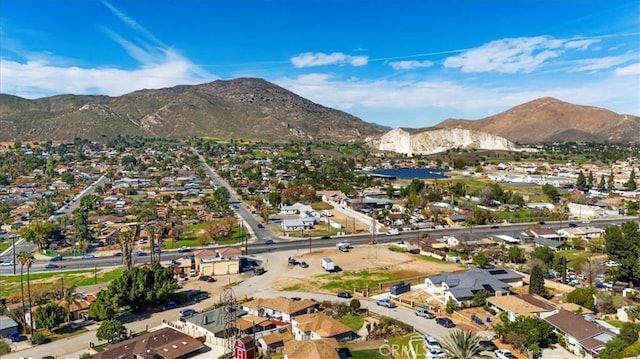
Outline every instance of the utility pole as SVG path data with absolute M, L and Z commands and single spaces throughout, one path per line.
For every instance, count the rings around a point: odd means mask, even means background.
M 13 274 L 16 275 L 16 252 L 15 241 L 15 237 L 16 236 L 12 235 L 12 239 L 13 257 Z

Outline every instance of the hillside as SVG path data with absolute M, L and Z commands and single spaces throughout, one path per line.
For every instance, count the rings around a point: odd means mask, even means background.
M 261 79 L 241 78 L 227 81 L 221 80 L 199 85 L 185 86 L 154 90 L 141 90 L 118 97 L 65 95 L 29 100 L 13 96 L 0 94 L 0 141 L 33 140 L 68 140 L 78 137 L 96 140 L 123 135 L 134 135 L 170 138 L 199 137 L 210 137 L 224 139 L 236 138 L 271 141 L 312 140 L 362 141 L 369 136 L 378 136 L 385 132 L 383 128 L 363 121 L 349 114 L 314 103 L 278 86 Z
M 440 153 L 452 148 L 462 148 L 482 150 L 515 150 L 516 146 L 506 139 L 490 134 L 476 131 L 461 129 L 438 129 L 430 128 L 417 130 L 397 128 L 386 133 L 380 138 L 379 143 L 374 144 L 379 150 L 386 151 L 391 151 L 408 155 Z
M 470 120 L 448 119 L 435 126 L 441 128 L 454 128 L 469 129 L 494 134 L 515 142 L 526 143 L 557 142 L 580 141 L 623 143 L 636 142 L 640 139 L 640 116 L 621 115 L 608 110 L 590 106 L 583 106 L 564 102 L 554 98 L 546 97 L 529 102 L 512 108 L 504 112 L 478 120 Z

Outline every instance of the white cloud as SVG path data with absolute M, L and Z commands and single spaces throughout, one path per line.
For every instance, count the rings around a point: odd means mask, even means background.
M 404 60 L 406 61 L 402 61 L 390 62 L 389 64 L 393 69 L 398 70 L 412 70 L 410 69 L 429 67 L 433 66 L 433 62 L 426 60 L 422 61 L 408 60 Z
M 623 67 L 620 67 L 615 69 L 615 74 L 619 76 L 626 76 L 633 75 L 640 76 L 640 62 Z M 636 88 L 637 90 L 637 85 Z
M 597 43 L 601 42 L 600 41 L 599 39 L 582 39 L 580 40 L 572 40 L 565 43 L 564 46 L 565 48 L 570 49 L 586 50 L 588 49 L 590 45 Z
M 39 54 L 25 53 L 27 59 L 24 63 L 0 57 L 0 92 L 8 93 L 27 98 L 37 98 L 61 93 L 82 94 L 98 94 L 116 96 L 137 90 L 168 87 L 185 84 L 195 84 L 215 80 L 215 76 L 203 70 L 176 51 L 166 46 L 152 34 L 134 20 L 128 17 L 106 1 L 104 4 L 121 20 L 140 36 L 135 43 L 106 28 L 102 30 L 114 41 L 122 46 L 129 55 L 140 63 L 139 68 L 126 70 L 110 66 L 91 68 L 86 68 L 70 65 L 70 60 L 61 61 L 56 57 Z
M 37 98 L 61 93 L 82 94 L 100 94 L 116 96 L 142 89 L 161 88 L 184 84 L 195 84 L 213 80 L 213 76 L 205 77 L 197 67 L 177 53 L 168 50 L 164 62 L 131 70 L 124 70 L 111 67 L 99 68 L 63 67 L 43 61 L 29 61 L 25 63 L 21 63 L 0 58 L 0 92 L 8 93 L 27 98 Z
M 568 71 L 573 72 L 590 71 L 606 69 L 617 66 L 621 65 L 634 59 L 637 59 L 637 55 L 631 54 L 625 54 L 618 56 L 609 56 L 597 58 L 591 58 L 587 59 L 577 60 L 573 63 L 578 67 L 573 67 Z
M 637 96 L 627 90 L 635 83 L 637 88 L 637 79 L 631 76 L 620 78 L 608 78 L 561 85 L 540 86 L 534 90 L 527 86 L 517 87 L 508 87 L 473 85 L 455 81 L 399 80 L 367 80 L 361 79 L 337 80 L 325 74 L 316 73 L 293 78 L 287 77 L 271 80 L 279 85 L 299 95 L 321 104 L 354 113 L 361 111 L 375 109 L 397 113 L 397 117 L 391 120 L 382 118 L 363 118 L 364 120 L 394 126 L 401 124 L 406 127 L 421 120 L 414 118 L 401 118 L 405 111 L 423 110 L 425 115 L 421 122 L 413 127 L 432 125 L 445 118 L 430 118 L 429 112 L 435 109 L 440 109 L 450 117 L 460 116 L 461 112 L 490 115 L 529 101 L 547 96 L 551 96 L 573 103 L 605 107 L 617 112 L 635 114 L 639 113 Z
M 335 52 L 330 54 L 320 53 L 322 52 L 316 53 L 306 52 L 290 58 L 291 63 L 297 68 L 312 67 L 316 66 L 349 64 L 353 66 L 365 66 L 368 62 L 369 57 L 364 55 L 358 56 L 349 55 L 339 52 Z
M 460 55 L 447 58 L 444 63 L 444 67 L 456 68 L 460 68 L 462 72 L 489 72 L 512 73 L 530 73 L 540 66 L 546 61 L 559 55 L 562 51 L 563 40 L 559 40 L 545 36 L 532 37 L 510 38 L 492 41 L 479 47 L 462 52 Z

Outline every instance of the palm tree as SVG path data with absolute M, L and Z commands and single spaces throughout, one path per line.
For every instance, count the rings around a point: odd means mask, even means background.
M 491 358 L 491 357 L 480 353 L 485 349 L 480 344 L 480 337 L 476 334 L 472 332 L 464 330 L 455 330 L 442 340 L 442 349 L 446 354 L 446 358 L 457 359 L 478 359 Z
M 122 228 L 118 238 L 121 251 L 123 255 L 123 263 L 126 269 L 128 270 L 132 268 L 132 261 L 133 263 L 132 253 L 134 244 L 134 240 L 137 230 L 130 227 L 126 228 Z
M 30 331 L 33 335 L 33 318 L 31 310 L 32 302 L 31 298 L 30 285 L 30 269 L 34 262 L 34 256 L 32 252 L 22 251 L 18 254 L 17 258 L 21 265 L 21 274 L 22 272 L 22 267 L 27 266 L 27 280 L 28 300 L 29 306 L 28 306 L 30 321 Z M 24 294 L 23 297 L 24 302 Z

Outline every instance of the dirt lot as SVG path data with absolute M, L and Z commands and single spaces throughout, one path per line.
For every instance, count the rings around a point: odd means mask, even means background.
M 401 279 L 453 271 L 461 269 L 459 265 L 451 263 L 428 260 L 416 255 L 394 252 L 390 251 L 385 245 L 354 247 L 348 253 L 341 252 L 336 247 L 310 253 L 301 251 L 284 256 L 276 263 L 270 262 L 268 271 L 277 271 L 281 273 L 272 285 L 272 289 L 333 293 L 343 290 L 351 291 L 355 288 L 363 288 L 367 286 L 375 286 L 379 283 L 396 282 Z M 332 274 L 324 271 L 321 265 L 321 260 L 325 257 L 332 258 L 338 270 Z M 293 256 L 299 261 L 306 261 L 309 265 L 308 269 L 297 266 L 288 266 L 286 256 Z

